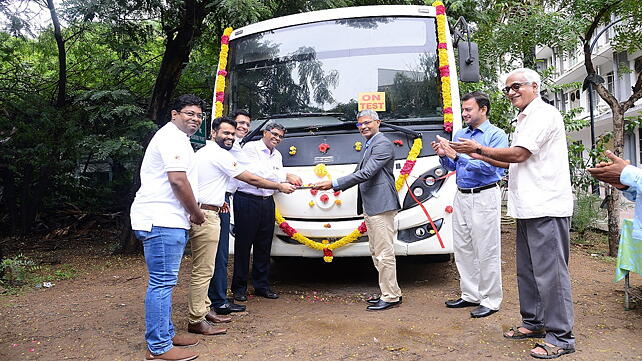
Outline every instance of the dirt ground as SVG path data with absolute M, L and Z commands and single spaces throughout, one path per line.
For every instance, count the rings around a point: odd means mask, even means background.
M 277 300 L 249 297 L 247 312 L 234 314 L 226 335 L 205 337 L 195 350 L 200 353 L 200 360 L 532 360 L 528 353 L 534 341 L 513 341 L 502 338 L 501 332 L 520 321 L 516 288 L 513 226 L 503 226 L 503 272 L 504 300 L 501 311 L 484 319 L 470 319 L 468 309 L 446 309 L 443 301 L 459 297 L 455 263 L 428 263 L 422 258 L 398 258 L 398 279 L 405 297 L 401 307 L 381 312 L 366 312 L 364 298 L 377 291 L 376 273 L 369 259 L 338 259 L 326 265 L 321 258 L 276 262 L 272 269 L 273 289 L 282 296 Z M 108 247 L 90 247 L 71 244 L 65 249 L 38 253 L 42 257 L 56 259 L 60 266 L 75 270 L 75 278 L 55 282 L 54 287 L 36 289 L 32 286 L 16 295 L 0 295 L 0 360 L 142 360 L 144 355 L 144 321 L 143 304 L 147 276 L 142 256 L 110 256 Z M 606 248 L 579 244 L 572 247 L 571 268 L 576 324 L 577 352 L 561 358 L 565 360 L 642 360 L 642 306 L 627 312 L 623 306 L 623 282 L 613 283 L 614 260 L 598 255 Z M 190 258 L 186 255 L 181 268 L 180 281 L 174 295 L 174 322 L 179 332 L 185 332 L 187 324 L 187 288 L 189 276 Z M 642 285 L 642 277 L 636 276 L 631 278 L 634 285 Z

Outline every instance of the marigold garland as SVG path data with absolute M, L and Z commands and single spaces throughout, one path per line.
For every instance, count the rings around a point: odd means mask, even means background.
M 432 3 L 436 10 L 437 28 L 438 46 L 437 46 L 442 93 L 444 125 L 444 130 L 448 132 L 452 132 L 454 119 L 452 107 L 451 81 L 450 77 L 447 40 L 446 33 L 446 22 L 445 7 L 442 1 L 436 1 Z
M 219 60 L 215 84 L 215 108 L 214 117 L 217 118 L 222 116 L 223 110 L 224 94 L 226 82 L 225 78 L 227 74 L 226 67 L 227 69 L 227 61 L 229 50 L 229 37 L 233 30 L 231 27 L 227 27 L 224 31 L 221 40 L 221 49 L 219 55 Z
M 300 233 L 289 225 L 277 209 L 275 209 L 275 216 L 276 222 L 282 231 L 291 238 L 306 246 L 323 252 L 325 262 L 332 262 L 333 258 L 332 250 L 342 247 L 353 242 L 365 233 L 367 229 L 365 222 L 362 222 L 359 227 L 346 236 L 332 243 L 328 243 L 328 241 L 322 242 L 317 242 L 310 239 Z M 422 142 L 421 138 L 416 138 L 404 164 L 398 178 L 394 184 L 398 192 L 402 188 L 407 178 L 411 172 L 422 149 Z M 322 170 L 330 178 L 324 165 L 315 169 L 315 173 Z

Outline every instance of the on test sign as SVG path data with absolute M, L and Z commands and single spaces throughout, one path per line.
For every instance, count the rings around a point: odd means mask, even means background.
M 385 111 L 385 92 L 365 92 L 358 94 L 358 109 L 359 111 L 367 109 L 377 111 Z

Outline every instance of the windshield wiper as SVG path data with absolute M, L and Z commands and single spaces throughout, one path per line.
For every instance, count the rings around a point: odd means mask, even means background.
M 337 117 L 345 115 L 343 113 L 333 112 L 310 112 L 306 113 L 298 112 L 296 113 L 292 113 L 274 114 L 267 117 L 268 118 L 277 119 L 297 117 L 313 117 L 328 116 Z

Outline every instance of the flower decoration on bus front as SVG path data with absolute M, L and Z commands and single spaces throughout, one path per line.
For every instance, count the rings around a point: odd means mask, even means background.
M 439 72 L 440 74 L 443 106 L 444 128 L 446 132 L 453 132 L 453 121 L 454 119 L 452 105 L 451 82 L 449 67 L 446 20 L 445 7 L 442 1 L 435 1 L 432 5 L 436 10 L 438 43 L 437 47 L 438 53 Z
M 330 149 L 330 145 L 326 143 L 323 143 L 319 144 L 318 148 L 320 152 L 325 154 Z
M 226 82 L 225 78 L 228 74 L 226 70 L 227 66 L 227 61 L 229 50 L 229 37 L 231 34 L 233 29 L 229 27 L 225 29 L 221 38 L 221 47 L 219 55 L 219 61 L 215 83 L 214 116 L 217 117 L 221 117 L 223 112 L 223 105 L 225 94 L 225 88 Z
M 289 151 L 289 155 L 293 156 L 297 153 L 297 149 L 296 146 L 290 146 Z
M 363 143 L 359 141 L 356 141 L 353 146 L 354 150 L 358 152 L 362 150 Z

